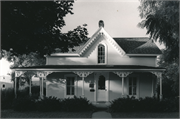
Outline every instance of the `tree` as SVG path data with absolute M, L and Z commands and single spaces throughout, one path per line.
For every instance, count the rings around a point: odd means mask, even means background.
M 4 56 L 2 57 L 8 61 L 14 63 L 11 66 L 11 68 L 16 67 L 25 67 L 41 65 L 45 65 L 45 58 L 40 57 L 38 53 L 34 53 L 32 52 L 27 55 L 25 54 L 16 56 L 12 55 L 12 53 L 8 51 L 2 50 L 2 52 L 0 54 Z M 19 81 L 21 82 L 20 85 L 24 85 L 24 84 L 26 81 L 29 85 L 29 82 L 33 75 L 34 77 L 35 73 L 36 72 L 30 71 L 28 71 L 24 73 L 23 76 L 18 77 L 18 79 L 16 83 L 17 83 L 17 90 L 19 87 Z M 11 75 L 11 78 L 13 82 L 15 78 L 15 73 L 12 69 L 12 72 L 8 75 Z
M 55 52 L 55 48 L 60 48 L 62 53 L 68 51 L 68 48 L 73 48 L 73 46 L 77 46 L 86 40 L 88 33 L 85 25 L 79 26 L 73 30 L 66 33 L 61 33 L 61 29 L 65 24 L 64 17 L 68 14 L 73 14 L 72 11 L 73 1 L 58 0 L 54 1 L 1 1 L 1 17 L 2 22 L 1 27 L 2 33 L 2 49 L 9 51 L 11 48 L 11 53 L 17 56 L 20 54 L 29 54 L 30 52 L 34 52 L 38 53 L 41 57 L 48 54 Z
M 164 43 L 166 47 L 166 53 L 167 51 L 166 58 L 163 60 L 171 62 L 177 59 L 178 59 L 179 55 L 179 1 L 166 1 L 148 0 L 140 0 L 141 3 L 139 7 L 140 15 L 141 19 L 143 19 L 139 24 L 139 26 L 143 28 L 145 27 L 147 30 L 147 34 L 150 34 L 150 37 L 156 40 L 158 39 L 160 43 Z
M 179 62 L 178 58 L 177 60 L 170 63 L 165 61 L 164 58 L 166 58 L 166 54 L 167 54 L 169 53 L 165 50 L 163 50 L 163 53 L 160 57 L 160 59 L 158 63 L 159 66 L 162 67 L 166 68 L 166 70 L 164 71 L 162 76 L 163 80 L 162 79 L 163 83 L 163 97 L 167 98 L 172 97 L 179 96 Z M 157 88 L 158 90 L 159 93 L 159 87 Z

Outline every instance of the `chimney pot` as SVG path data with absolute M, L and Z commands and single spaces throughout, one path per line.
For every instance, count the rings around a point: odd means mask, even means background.
M 102 27 L 104 27 L 104 23 L 103 20 L 100 20 L 99 23 L 99 28 Z

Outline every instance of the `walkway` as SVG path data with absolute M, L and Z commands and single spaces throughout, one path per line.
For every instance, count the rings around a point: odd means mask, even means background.
M 110 118 L 111 119 L 112 118 L 111 114 L 105 111 L 97 111 L 99 112 L 95 112 L 92 114 L 92 118 Z

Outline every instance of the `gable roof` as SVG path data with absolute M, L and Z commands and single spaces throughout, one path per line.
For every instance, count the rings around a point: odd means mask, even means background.
M 153 41 L 146 37 L 137 37 L 133 38 L 114 38 L 114 39 L 118 44 L 126 53 L 127 54 L 159 54 L 163 53 L 161 51 L 156 45 Z
M 131 55 L 144 55 L 148 56 L 149 55 L 154 55 L 156 56 L 163 53 L 161 51 L 152 40 L 146 37 L 122 38 L 113 38 L 101 27 L 94 33 L 92 37 L 87 39 L 87 42 L 83 43 L 82 43 L 78 46 L 73 47 L 75 48 L 69 48 L 69 51 L 67 52 L 61 53 L 63 52 L 52 54 L 50 55 L 53 56 L 57 56 L 66 54 L 67 57 L 68 53 L 70 55 L 76 56 L 80 56 L 92 45 L 94 41 L 98 40 L 99 37 L 103 36 L 107 37 L 107 38 L 122 55 L 126 54 L 130 56 Z M 72 55 L 75 54 L 77 54 L 76 55 Z
M 153 41 L 146 37 L 135 37 L 133 38 L 113 38 L 117 43 L 126 53 L 127 54 L 159 54 L 163 53 L 161 51 L 156 45 Z M 76 46 L 73 48 L 75 51 L 72 50 L 72 48 L 69 48 L 69 51 L 64 53 L 70 53 L 68 54 L 75 53 L 79 53 L 82 48 L 83 48 L 86 43 L 83 43 L 78 46 Z

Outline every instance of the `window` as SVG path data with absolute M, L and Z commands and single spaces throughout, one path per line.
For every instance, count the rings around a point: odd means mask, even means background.
M 67 77 L 66 88 L 66 95 L 74 95 L 75 90 L 74 87 L 74 83 L 75 77 Z
M 101 75 L 100 77 L 99 75 L 98 85 L 98 89 L 101 90 L 105 90 L 105 77 Z
M 105 63 L 105 46 L 101 44 L 98 46 L 98 63 Z
M 137 78 L 135 77 L 130 77 L 129 80 L 129 95 L 136 95 L 136 94 L 137 90 L 136 92 L 137 88 Z

